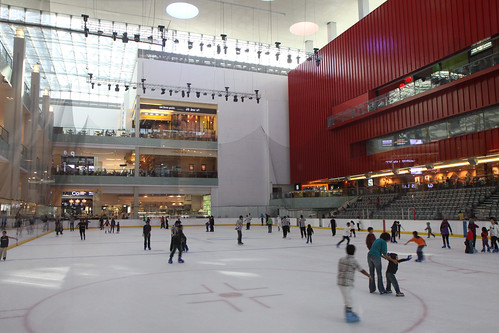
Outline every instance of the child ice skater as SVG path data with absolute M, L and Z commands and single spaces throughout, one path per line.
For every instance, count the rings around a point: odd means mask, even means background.
M 465 252 L 466 253 L 472 254 L 478 251 L 473 246 L 474 235 L 473 232 L 473 227 L 469 225 L 468 226 L 468 230 L 465 242 L 466 247 Z
M 490 252 L 490 247 L 488 243 L 488 231 L 486 227 L 482 227 L 482 231 L 481 235 L 482 239 L 482 251 L 480 252 L 485 252 L 487 247 L 487 252 Z
M 352 237 L 352 234 L 355 239 L 356 237 L 356 232 L 355 225 L 354 221 L 350 221 L 350 237 Z
M 307 238 L 307 243 L 306 241 L 307 245 L 309 242 L 312 243 L 312 234 L 314 233 L 313 229 L 309 223 L 306 230 Z
M 355 271 L 359 271 L 370 279 L 373 278 L 362 268 L 354 257 L 355 249 L 355 245 L 347 245 L 346 250 L 347 256 L 340 259 L 338 264 L 338 268 L 337 283 L 343 296 L 345 305 L 345 319 L 347 323 L 352 323 L 360 321 L 359 317 L 356 313 L 352 311 L 352 298 L 354 275 Z
M 427 229 L 428 235 L 427 239 L 428 238 L 430 238 L 430 236 L 436 237 L 432 232 L 432 230 L 430 222 L 428 222 L 426 223 L 427 227 L 424 230 L 426 231 Z
M 7 231 L 3 230 L 5 231 L 2 231 L 2 235 L 0 238 L 0 256 L 3 261 L 7 260 L 6 259 L 7 251 L 9 244 L 9 239 L 15 239 L 17 242 L 18 238 L 7 236 Z
M 346 240 L 347 240 L 347 246 L 349 245 L 350 241 L 350 224 L 351 223 L 347 222 L 346 227 L 345 227 L 342 240 L 339 242 L 338 242 L 336 246 L 339 247 L 342 242 Z
M 417 253 L 418 259 L 414 260 L 417 262 L 422 262 L 424 259 L 423 253 L 423 249 L 426 245 L 426 244 L 423 238 L 419 236 L 417 231 L 413 231 L 413 238 L 412 238 L 403 245 L 406 245 L 410 242 L 414 242 L 418 245 L 417 249 Z
M 399 259 L 397 254 L 395 253 L 389 253 L 390 257 L 395 260 L 393 261 L 389 261 L 389 262 L 386 273 L 386 281 L 387 279 L 386 288 L 386 292 L 388 293 L 392 293 L 391 289 L 391 285 L 393 285 L 396 292 L 396 297 L 401 297 L 406 296 L 401 292 L 395 275 L 398 269 L 398 263 L 408 261 L 412 259 L 412 256 L 409 255 L 407 258 L 403 259 Z

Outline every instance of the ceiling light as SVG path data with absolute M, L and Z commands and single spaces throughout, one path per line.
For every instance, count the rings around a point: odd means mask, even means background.
M 460 162 L 448 164 L 439 165 L 435 165 L 434 168 L 437 169 L 450 168 L 454 167 L 463 166 L 469 165 L 469 162 L 467 161 L 463 162 Z
M 319 27 L 316 23 L 312 22 L 299 22 L 292 25 L 289 30 L 292 33 L 299 36 L 303 36 L 307 35 L 312 34 L 318 31 Z
M 499 161 L 499 157 L 494 157 L 496 158 L 488 158 L 480 160 L 477 161 L 478 164 L 493 162 L 495 162 Z
M 195 6 L 191 4 L 183 2 L 175 2 L 167 6 L 166 11 L 169 15 L 175 18 L 180 19 L 191 19 L 195 17 L 199 14 L 199 9 Z

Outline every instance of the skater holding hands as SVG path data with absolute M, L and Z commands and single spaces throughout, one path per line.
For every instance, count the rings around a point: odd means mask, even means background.
M 366 276 L 372 281 L 372 277 L 362 268 L 354 257 L 355 249 L 355 245 L 347 245 L 346 250 L 347 256 L 340 259 L 338 264 L 338 268 L 337 283 L 343 296 L 345 305 L 345 319 L 347 323 L 352 323 L 360 321 L 359 317 L 356 313 L 352 311 L 352 295 L 353 289 L 354 275 L 355 271 L 359 271 Z

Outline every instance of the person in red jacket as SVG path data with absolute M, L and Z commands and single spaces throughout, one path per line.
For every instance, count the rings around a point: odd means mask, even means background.
M 465 253 L 469 253 L 471 254 L 476 252 L 476 251 L 473 245 L 474 236 L 473 232 L 473 228 L 472 226 L 468 226 L 468 230 L 465 243 L 466 247 Z
M 369 250 L 371 249 L 372 245 L 376 239 L 376 238 L 374 234 L 373 229 L 372 227 L 368 227 L 368 235 L 366 237 L 366 245 Z

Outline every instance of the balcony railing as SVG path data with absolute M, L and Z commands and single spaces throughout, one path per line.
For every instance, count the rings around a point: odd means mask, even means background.
M 217 142 L 217 139 L 215 131 L 192 131 L 170 130 L 143 130 L 140 134 L 140 138 L 146 138 L 170 140 L 182 140 L 205 141 Z M 123 137 L 132 137 L 136 130 L 114 129 L 81 129 L 66 127 L 54 127 L 54 134 L 80 135 L 85 136 L 100 136 Z
M 68 176 L 110 176 L 133 177 L 135 172 L 134 169 L 97 169 L 93 170 L 79 169 L 68 169 L 64 170 L 62 166 L 59 169 L 53 168 L 52 174 Z M 139 175 L 142 177 L 155 177 L 178 178 L 217 178 L 217 172 L 198 171 L 160 170 L 162 171 L 150 170 L 139 170 Z
M 334 126 L 387 106 L 432 89 L 462 78 L 480 71 L 494 66 L 499 64 L 499 53 L 495 53 L 481 59 L 459 67 L 452 68 L 446 71 L 438 71 L 433 73 L 429 76 L 409 83 L 401 87 L 363 103 L 353 108 L 348 109 L 342 112 L 328 117 L 327 122 L 328 127 Z
M 7 80 L 11 81 L 12 67 L 12 59 L 4 45 L 0 41 L 0 70 L 1 68 L 3 74 L 6 76 Z
M 9 132 L 2 126 L 0 126 L 0 139 L 1 139 L 7 143 L 9 142 Z

